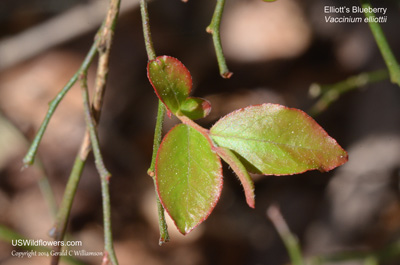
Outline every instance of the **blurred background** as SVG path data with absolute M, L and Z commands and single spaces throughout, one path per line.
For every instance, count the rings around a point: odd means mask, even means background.
M 400 264 L 400 210 L 399 196 L 400 158 L 400 89 L 387 80 L 355 90 L 342 96 L 326 110 L 315 116 L 316 121 L 349 153 L 349 163 L 328 173 L 312 172 L 291 176 L 254 176 L 256 189 L 256 209 L 250 209 L 246 204 L 240 183 L 228 167 L 224 165 L 224 185 L 221 198 L 210 217 L 186 237 L 181 236 L 173 225 L 169 225 L 171 242 L 160 247 L 153 181 L 145 174 L 150 164 L 157 105 L 157 99 L 146 77 L 146 55 L 137 0 L 123 0 L 112 51 L 109 78 L 99 130 L 99 134 L 106 165 L 113 175 L 110 183 L 113 233 L 119 264 L 176 265 L 223 264 L 278 265 L 290 263 L 283 244 L 265 212 L 271 204 L 278 204 L 290 229 L 299 239 L 305 258 L 349 252 L 366 253 L 390 253 L 382 264 Z M 214 12 L 215 1 L 154 0 L 149 3 L 151 26 L 156 53 L 177 57 L 190 69 L 193 79 L 193 94 L 208 99 L 214 107 L 209 117 L 198 122 L 208 128 L 220 117 L 238 108 L 267 102 L 278 103 L 308 111 L 316 101 L 308 93 L 312 83 L 328 84 L 335 83 L 357 74 L 386 68 L 367 23 L 325 23 L 324 6 L 358 6 L 357 0 L 279 0 L 273 3 L 266 3 L 260 0 L 227 0 L 221 27 L 222 42 L 229 68 L 235 74 L 228 80 L 220 78 L 211 37 L 205 30 Z M 22 170 L 22 159 L 48 108 L 48 104 L 78 69 L 91 44 L 108 6 L 106 0 L 1 0 L 0 5 L 0 223 L 27 238 L 50 240 L 48 233 L 54 222 L 49 203 L 44 199 L 38 183 L 44 176 L 40 166 Z M 58 204 L 61 200 L 68 177 L 85 129 L 80 87 L 73 87 L 59 106 L 44 136 L 38 154 Z M 86 251 L 103 251 L 102 210 L 99 178 L 91 156 L 82 176 L 72 210 L 68 231 L 70 240 L 81 240 Z M 376 7 L 388 7 L 387 23 L 381 25 L 396 57 L 400 59 L 400 0 L 372 1 Z M 38 257 L 18 259 L 9 255 L 14 248 L 9 242 L 0 242 L 0 264 L 49 264 L 49 259 Z M 349 259 L 323 264 L 367 264 L 364 259 L 355 260 Z M 84 264 L 101 264 L 101 257 L 81 257 Z M 173 119 L 166 119 L 165 132 L 177 122 Z M 94 68 L 89 71 L 89 87 L 93 81 Z

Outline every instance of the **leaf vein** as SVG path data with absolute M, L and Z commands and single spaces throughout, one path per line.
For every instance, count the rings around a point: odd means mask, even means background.
M 238 136 L 228 136 L 216 134 L 211 134 L 212 136 L 227 139 L 232 138 L 230 139 L 235 139 L 240 140 L 244 142 L 249 141 L 259 142 L 272 144 L 278 146 L 285 146 L 290 147 L 294 149 L 295 148 L 304 149 L 312 151 L 318 151 L 318 149 L 296 145 L 284 143 L 280 143 L 275 141 L 270 140 L 253 138 L 249 138 Z

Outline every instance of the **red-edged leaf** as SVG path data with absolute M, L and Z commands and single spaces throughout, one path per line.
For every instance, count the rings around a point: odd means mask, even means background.
M 222 118 L 211 128 L 210 133 L 212 139 L 219 146 L 233 150 L 240 158 L 248 170 L 252 172 L 272 175 L 297 174 L 308 170 L 317 169 L 321 171 L 328 171 L 346 162 L 348 158 L 346 151 L 341 148 L 334 139 L 329 136 L 313 119 L 301 110 L 289 108 L 280 105 L 272 104 L 264 104 L 262 105 L 252 106 L 238 110 Z
M 194 120 L 206 117 L 210 112 L 211 110 L 211 103 L 207 100 L 200 98 L 192 97 L 188 97 L 182 104 L 180 110 L 181 113 L 191 119 Z
M 147 68 L 147 75 L 158 97 L 166 106 L 169 111 L 175 114 L 179 110 L 181 105 L 189 95 L 192 87 L 192 79 L 189 71 L 178 59 L 168 56 L 160 56 L 153 60 L 149 61 Z
M 208 217 L 219 199 L 222 187 L 222 171 L 220 159 L 211 149 L 210 144 L 203 135 L 188 125 L 183 124 L 179 124 L 172 129 L 164 138 L 158 152 L 156 164 L 156 181 L 158 193 L 163 206 L 174 221 L 178 229 L 182 234 L 186 234 Z
M 246 168 L 245 167 L 233 152 L 226 148 L 220 147 L 216 147 L 215 149 L 217 153 L 232 169 L 235 172 L 239 179 L 244 189 L 247 205 L 248 203 L 249 207 L 254 208 L 255 206 L 254 181 L 253 183 L 253 181 L 248 173 Z

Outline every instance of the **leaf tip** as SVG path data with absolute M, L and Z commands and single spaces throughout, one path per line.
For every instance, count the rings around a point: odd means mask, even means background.
M 338 155 L 336 158 L 336 160 L 330 163 L 327 163 L 325 167 L 323 164 L 320 168 L 317 169 L 321 172 L 327 172 L 332 170 L 348 162 L 348 153 L 336 143 L 339 148 L 341 148 L 342 154 Z

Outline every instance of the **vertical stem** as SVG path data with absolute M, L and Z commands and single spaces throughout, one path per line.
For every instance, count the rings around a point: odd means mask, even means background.
M 379 23 L 370 21 L 375 19 L 375 14 L 373 13 L 366 12 L 365 15 L 369 22 L 369 26 L 376 41 L 382 55 L 388 68 L 390 74 L 391 82 L 400 85 L 400 67 L 387 41 L 385 36 Z M 369 0 L 361 0 L 362 8 L 373 8 Z
M 85 118 L 90 137 L 91 142 L 93 151 L 95 158 L 95 164 L 101 178 L 108 180 L 111 176 L 111 175 L 106 168 L 104 164 L 98 140 L 98 137 L 94 118 L 91 111 L 88 92 L 87 83 L 87 79 L 86 74 L 81 77 L 82 88 L 82 92 L 84 107 Z
M 155 131 L 153 147 L 153 153 L 152 158 L 151 165 L 148 171 L 148 173 L 153 179 L 155 190 L 156 196 L 156 200 L 158 215 L 159 226 L 160 234 L 159 245 L 169 241 L 168 229 L 165 218 L 165 212 L 163 207 L 160 201 L 156 187 L 155 167 L 156 159 L 159 147 L 161 143 L 162 137 L 162 128 L 163 122 L 165 115 L 166 109 L 163 103 L 159 99 L 158 106 L 158 110 Z
M 148 56 L 148 60 L 152 60 L 156 58 L 156 54 L 154 48 L 152 40 L 150 27 L 149 20 L 148 10 L 147 5 L 147 1 L 145 0 L 141 0 L 140 2 L 140 6 L 142 21 L 143 31 L 145 42 L 146 51 Z
M 233 73 L 229 71 L 226 62 L 223 52 L 222 47 L 220 35 L 220 24 L 225 3 L 225 0 L 217 0 L 217 2 L 213 16 L 210 24 L 207 28 L 206 31 L 211 34 L 212 34 L 212 37 L 216 54 L 219 67 L 220 73 L 223 78 L 229 78 L 231 77 Z
M 70 212 L 75 195 L 77 187 L 79 183 L 82 172 L 85 165 L 86 160 L 88 152 L 84 152 L 85 148 L 83 143 L 81 149 L 76 158 L 69 178 L 59 210 L 57 216 L 55 225 L 51 232 L 51 236 L 57 241 L 62 241 L 64 237 Z M 51 261 L 51 265 L 57 265 L 59 260 L 59 255 L 53 255 Z M 52 249 L 56 252 L 60 252 L 61 246 L 56 246 Z M 87 154 L 83 154 L 82 158 L 82 152 Z
M 162 138 L 162 127 L 166 111 L 164 104 L 159 99 L 158 104 L 158 108 L 156 124 L 154 138 L 152 159 L 150 167 L 148 170 L 148 173 L 153 179 L 155 189 L 156 187 L 155 164 L 158 151 Z M 140 6 L 142 21 L 143 32 L 144 36 L 147 55 L 149 60 L 152 60 L 156 58 L 156 55 L 152 41 L 151 34 L 147 4 L 147 0 L 140 0 Z M 156 199 L 158 212 L 160 236 L 159 243 L 161 245 L 164 243 L 169 241 L 168 229 L 165 218 L 165 212 L 158 195 L 157 190 L 156 191 Z
M 108 180 L 101 176 L 102 203 L 103 209 L 104 228 L 105 248 L 106 253 L 104 255 L 108 256 L 108 257 L 113 265 L 118 265 L 118 263 L 114 249 L 113 244 L 112 234 L 111 213 L 111 207 Z
M 96 162 L 100 175 L 102 195 L 103 213 L 104 236 L 105 240 L 105 250 L 104 259 L 110 260 L 113 265 L 118 265 L 118 263 L 114 249 L 112 236 L 111 213 L 111 209 L 109 189 L 109 173 L 105 169 L 100 162 L 101 158 L 100 151 L 96 137 L 94 122 L 97 122 L 100 116 L 101 108 L 103 101 L 104 94 L 109 68 L 109 57 L 113 40 L 113 37 L 119 12 L 120 0 L 111 0 L 107 15 L 102 29 L 99 33 L 97 37 L 100 41 L 98 46 L 99 60 L 97 71 L 94 100 L 93 105 L 93 116 L 89 118 L 88 127 L 91 135 L 92 145 L 97 162 Z M 88 105 L 87 103 L 87 116 L 89 113 Z M 93 118 L 92 122 L 89 121 Z
M 89 133 L 87 132 L 85 136 L 75 160 L 73 167 L 68 180 L 61 204 L 57 214 L 55 225 L 49 234 L 57 241 L 62 241 L 64 237 L 74 197 L 75 197 L 77 187 L 79 183 L 82 172 L 85 165 L 88 154 L 91 151 L 90 146 Z M 82 65 L 71 80 L 75 83 L 82 74 L 87 72 L 97 52 L 98 40 L 95 40 L 91 48 Z M 45 129 L 49 120 L 55 109 L 55 108 L 72 85 L 70 81 L 57 96 L 50 105 L 56 102 L 55 107 L 50 107 L 42 126 Z M 38 133 L 27 155 L 24 160 L 25 163 L 33 162 L 37 149 L 37 147 L 41 139 L 44 131 Z M 55 255 L 51 257 L 51 265 L 57 265 L 59 261 L 59 256 Z M 56 246 L 52 249 L 56 252 L 61 251 L 61 246 Z
M 73 200 L 86 160 L 91 149 L 91 144 L 90 137 L 92 137 L 92 142 L 97 150 L 95 154 L 101 176 L 101 181 L 103 208 L 105 247 L 104 260 L 110 260 L 113 265 L 118 265 L 113 246 L 111 224 L 111 212 L 109 191 L 108 182 L 108 171 L 101 167 L 102 161 L 97 140 L 95 125 L 98 121 L 100 117 L 108 71 L 109 54 L 111 49 L 112 39 L 119 10 L 120 0 L 111 0 L 106 19 L 98 32 L 91 50 L 95 54 L 98 50 L 99 54 L 99 64 L 98 64 L 94 97 L 92 107 L 92 111 L 89 110 L 89 102 L 86 87 L 86 78 L 88 66 L 84 69 L 80 69 L 77 73 L 75 83 L 78 78 L 82 79 L 85 91 L 83 95 L 85 103 L 86 115 L 90 116 L 88 120 L 88 128 L 75 161 L 57 218 L 54 230 L 54 236 L 57 241 L 61 241 L 64 237 L 68 219 Z M 59 260 L 59 256 L 53 256 L 51 265 L 57 265 Z M 57 247 L 54 249 L 59 251 L 62 247 Z M 94 59 L 94 55 L 90 61 Z
M 148 174 L 152 177 L 154 177 L 155 167 L 156 162 L 157 154 L 162 138 L 162 128 L 165 115 L 166 111 L 166 109 L 163 103 L 159 100 L 157 116 L 156 121 L 155 131 L 154 135 L 153 150 L 152 158 L 150 167 L 148 170 Z
M 71 208 L 78 184 L 86 161 L 87 155 L 91 147 L 87 147 L 89 142 L 88 137 L 85 137 L 75 161 L 71 172 L 69 178 L 60 207 L 56 215 L 55 225 L 50 233 L 56 241 L 62 241 L 64 237 Z M 48 124 L 58 105 L 70 89 L 76 82 L 81 74 L 88 70 L 97 52 L 98 40 L 95 40 L 91 47 L 82 64 L 78 70 L 52 101 L 50 102 L 48 111 L 23 161 L 25 165 L 30 165 L 34 162 L 38 147 L 47 128 Z M 51 260 L 51 265 L 57 265 L 59 261 L 59 256 L 54 255 Z M 57 252 L 61 249 L 61 246 L 55 246 L 53 250 Z M 45 182 L 44 185 L 48 185 Z
M 88 94 L 86 80 L 86 75 L 82 79 L 82 92 L 84 104 L 85 112 L 85 117 L 87 126 L 89 133 L 91 144 L 95 158 L 96 167 L 100 175 L 102 196 L 103 214 L 104 235 L 105 241 L 105 256 L 111 259 L 112 264 L 118 264 L 113 248 L 112 236 L 111 217 L 111 211 L 109 189 L 108 185 L 109 179 L 111 175 L 105 167 L 104 164 L 99 146 L 97 133 L 94 119 L 90 109 L 89 97 Z

